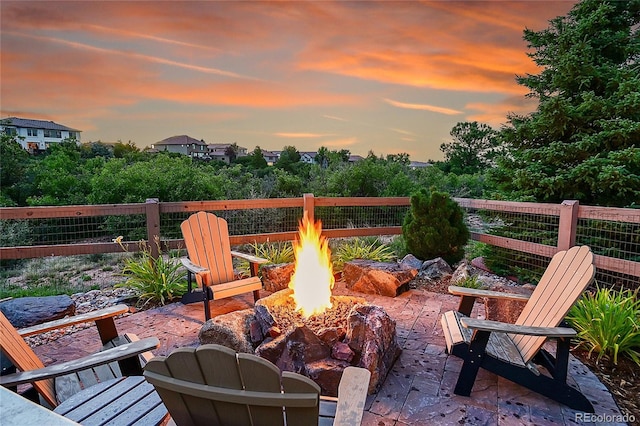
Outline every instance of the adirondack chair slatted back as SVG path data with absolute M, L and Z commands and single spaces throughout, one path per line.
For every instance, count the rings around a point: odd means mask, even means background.
M 145 378 L 155 386 L 170 414 L 177 425 L 285 425 L 310 425 L 318 422 L 320 388 L 308 378 L 292 373 L 283 373 L 281 378 L 279 369 L 269 362 L 254 355 L 240 354 L 224 346 L 208 344 L 195 348 L 181 348 L 174 351 L 167 357 L 155 357 L 145 367 Z M 270 397 L 278 400 L 270 405 L 260 405 L 259 400 L 266 401 Z M 288 393 L 292 393 L 290 401 L 286 401 Z
M 561 251 L 555 254 L 523 310 L 516 321 L 517 325 L 548 327 L 557 327 L 561 322 L 575 302 L 593 281 L 595 274 L 595 268 L 593 264 L 593 255 L 588 246 L 577 246 L 565 251 Z M 533 358 L 545 341 L 546 337 L 541 337 L 521 335 L 510 335 L 522 355 L 525 362 L 529 362 Z
M 194 263 L 207 269 L 211 272 L 204 276 L 198 274 L 196 278 L 200 286 L 213 285 L 233 281 L 234 277 L 227 221 L 223 218 L 219 218 L 213 214 L 202 211 L 192 215 L 180 225 L 183 234 L 189 258 Z
M 19 371 L 28 371 L 45 367 L 43 363 L 19 334 L 13 326 L 4 315 L 0 311 L 0 349 L 11 361 Z M 33 383 L 34 387 L 43 398 L 50 406 L 54 407 L 58 406 L 53 379 L 38 381 Z

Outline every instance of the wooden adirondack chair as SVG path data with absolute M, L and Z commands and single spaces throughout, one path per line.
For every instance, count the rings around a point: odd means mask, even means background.
M 183 348 L 175 350 L 167 357 L 155 357 L 145 367 L 144 375 L 147 381 L 153 384 L 160 395 L 174 422 L 178 425 L 237 425 L 248 426 L 256 424 L 267 426 L 274 425 L 303 426 L 318 425 L 357 426 L 361 422 L 370 376 L 369 370 L 356 367 L 346 367 L 339 385 L 338 398 L 320 397 L 320 387 L 307 377 L 291 372 L 281 372 L 274 364 L 253 354 L 237 354 L 231 349 L 220 345 L 208 344 L 196 348 Z
M 148 357 L 148 351 L 159 346 L 159 340 L 154 337 L 140 340 L 135 335 L 129 334 L 118 336 L 113 317 L 128 311 L 127 305 L 119 305 L 101 310 L 53 321 L 27 328 L 16 330 L 2 313 L 0 313 L 0 349 L 21 372 L 0 376 L 0 384 L 6 387 L 15 387 L 21 384 L 32 383 L 42 400 L 52 408 L 82 389 L 100 382 L 125 375 L 142 375 L 140 356 Z M 23 338 L 43 332 L 95 320 L 105 350 L 86 357 L 46 367 Z
M 254 300 L 259 300 L 259 291 L 262 287 L 262 282 L 258 275 L 259 264 L 268 263 L 268 260 L 231 250 L 230 246 L 227 220 L 202 211 L 192 215 L 186 220 L 182 222 L 181 227 L 189 258 L 181 258 L 182 263 L 189 272 L 188 291 L 182 298 L 182 303 L 186 304 L 203 301 L 205 310 L 205 320 L 210 319 L 209 301 L 228 297 L 253 291 Z M 250 262 L 251 277 L 242 279 L 236 279 L 231 256 L 242 258 Z M 192 274 L 195 275 L 197 284 L 201 287 L 201 291 L 192 289 Z
M 573 304 L 593 281 L 595 273 L 593 255 L 587 245 L 556 253 L 518 318 L 514 324 L 469 318 L 475 298 L 496 298 L 522 300 L 525 296 L 451 286 L 448 291 L 462 297 L 457 311 L 446 312 L 441 319 L 448 352 L 465 360 L 454 389 L 457 395 L 470 396 L 479 367 L 483 368 L 577 410 L 594 412 L 591 402 L 576 389 L 566 383 L 570 341 L 577 333 L 572 328 L 558 327 Z M 541 347 L 547 339 L 558 339 L 555 357 Z M 546 371 L 541 371 L 538 366 L 544 367 Z

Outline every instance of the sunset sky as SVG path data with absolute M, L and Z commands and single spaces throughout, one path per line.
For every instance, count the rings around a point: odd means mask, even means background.
M 407 152 L 413 161 L 442 160 L 440 144 L 451 140 L 449 133 L 456 123 L 476 120 L 498 128 L 509 112 L 528 113 L 537 106 L 524 96 L 527 90 L 515 83 L 515 74 L 537 73 L 522 37 L 523 28 L 547 29 L 549 19 L 568 13 L 575 1 L 408 1 L 349 2 L 131 1 L 1 1 L 0 119 L 10 116 L 51 120 L 82 131 L 82 141 L 134 142 L 140 149 L 171 136 L 185 134 L 208 143 L 236 143 L 251 150 L 257 145 L 266 150 L 279 150 L 290 144 L 302 151 L 314 151 L 323 146 L 365 156 L 371 149 L 377 156 Z

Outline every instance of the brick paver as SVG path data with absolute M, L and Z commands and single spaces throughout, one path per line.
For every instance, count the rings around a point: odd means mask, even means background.
M 445 354 L 445 344 L 439 322 L 440 315 L 446 310 L 457 309 L 457 297 L 419 290 L 409 290 L 396 298 L 358 294 L 374 304 L 382 306 L 396 322 L 398 341 L 403 351 L 378 392 L 368 397 L 362 424 L 367 426 L 414 425 L 534 425 L 582 424 L 574 419 L 576 412 L 536 393 L 483 370 L 479 374 L 470 397 L 456 396 L 453 391 L 461 365 L 460 359 Z M 165 307 L 139 312 L 116 320 L 119 331 L 135 333 L 140 337 L 157 336 L 162 345 L 153 353 L 164 356 L 177 347 L 198 346 L 198 333 L 205 319 L 202 303 L 187 305 L 177 303 Z M 94 327 L 63 337 L 47 345 L 34 348 L 46 364 L 70 359 L 98 350 L 100 344 Z M 605 386 L 582 364 L 572 356 L 570 363 L 570 378 L 593 403 L 598 415 L 619 415 L 620 411 Z M 211 302 L 212 317 L 253 306 L 252 294 Z M 337 283 L 333 294 L 349 294 L 342 283 Z M 477 308 L 473 315 L 483 314 Z

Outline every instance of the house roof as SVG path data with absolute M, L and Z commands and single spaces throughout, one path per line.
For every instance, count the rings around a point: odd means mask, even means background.
M 79 132 L 81 131 L 79 130 L 62 125 L 51 121 L 31 119 L 27 119 L 15 117 L 8 117 L 8 118 L 0 120 L 0 125 L 7 126 L 11 126 L 23 128 L 33 128 L 51 130 L 59 130 Z
M 189 145 L 193 144 L 200 145 L 205 145 L 207 144 L 203 141 L 190 137 L 186 135 L 180 135 L 178 136 L 174 136 L 167 138 L 155 143 L 155 145 Z

